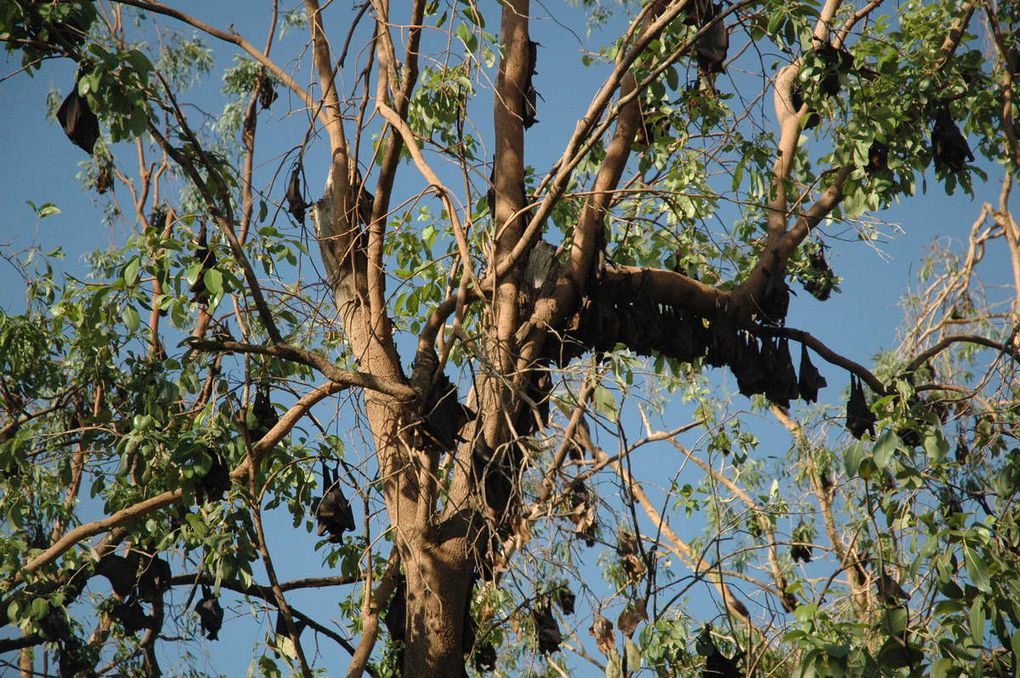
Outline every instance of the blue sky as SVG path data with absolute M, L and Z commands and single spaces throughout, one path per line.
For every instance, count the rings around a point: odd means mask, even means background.
M 68 142 L 57 124 L 45 116 L 49 91 L 68 92 L 75 70 L 69 62 L 49 62 L 32 79 L 22 74 L 0 81 L 0 205 L 6 207 L 0 221 L 0 247 L 12 253 L 37 244 L 47 249 L 59 244 L 67 254 L 65 271 L 77 276 L 84 275 L 83 253 L 123 242 L 133 228 L 131 224 L 108 227 L 102 223 L 102 209 L 75 179 L 83 153 Z M 942 195 L 929 168 L 930 194 L 913 199 L 880 215 L 882 219 L 902 226 L 904 232 L 877 244 L 883 254 L 860 242 L 830 242 L 829 260 L 843 277 L 842 292 L 823 304 L 802 291 L 794 298 L 788 322 L 792 326 L 807 329 L 841 353 L 866 365 L 876 352 L 893 347 L 902 316 L 897 300 L 916 277 L 917 260 L 933 237 L 964 239 L 983 201 L 997 203 L 1001 167 L 986 167 L 992 183 L 977 187 L 975 198 Z M 598 37 L 587 37 L 584 15 L 572 8 L 551 3 L 537 9 L 531 35 L 542 44 L 537 85 L 544 98 L 540 103 L 539 124 L 528 133 L 528 161 L 542 174 L 559 156 L 579 114 L 587 107 L 605 69 L 580 67 L 581 50 L 600 44 Z M 313 536 L 292 528 L 288 515 L 270 517 L 267 532 L 282 579 L 327 575 Z M 248 667 L 254 625 L 268 632 L 266 614 L 250 622 L 232 622 L 230 611 L 219 643 L 190 647 L 193 652 L 208 651 L 208 670 L 236 676 Z M 306 123 L 300 114 L 284 119 L 286 100 L 275 105 L 270 122 L 260 121 L 258 171 L 265 179 L 281 165 L 283 153 L 300 142 Z M 263 4 L 235 1 L 218 3 L 182 2 L 177 5 L 218 26 L 233 25 L 256 46 L 264 43 Z M 235 50 L 209 41 L 217 58 L 211 78 L 194 93 L 213 113 L 223 106 L 216 93 L 222 68 L 232 63 Z M 335 618 L 336 592 L 309 591 L 288 596 L 299 609 L 321 619 Z M 0 261 L 0 308 L 15 314 L 23 305 L 24 286 L 13 267 Z M 311 633 L 305 634 L 306 652 L 335 676 L 347 657 L 326 638 L 316 644 Z M 324 178 L 328 146 L 322 141 L 313 143 L 305 163 L 311 194 L 316 196 Z M 760 454 L 783 458 L 789 441 L 769 420 L 762 420 Z M 482 96 L 471 110 L 479 131 L 491 135 L 491 98 Z M 822 396 L 835 403 L 848 378 L 832 367 L 820 366 L 830 385 Z M 305 35 L 293 31 L 278 41 L 275 55 L 296 56 L 304 47 Z M 27 201 L 56 203 L 62 213 L 38 222 Z M 640 456 L 634 464 L 637 476 L 658 477 L 656 456 Z M 1006 259 L 990 251 L 992 278 L 1009 274 Z M 678 423 L 690 412 L 674 404 L 662 419 Z M 126 142 L 113 149 L 122 160 L 134 152 Z M 4 59 L 0 76 L 16 70 L 17 60 Z M 164 668 L 170 670 L 175 649 L 164 647 Z M 335 16 L 346 21 L 347 3 L 337 3 Z M 587 622 L 576 621 L 579 634 L 586 637 Z M 178 589 L 172 596 L 180 603 L 188 593 Z M 329 28 L 336 42 L 344 27 Z M 624 423 L 637 431 L 636 419 Z M 490 20 L 489 31 L 497 30 L 496 21 Z M 724 90 L 732 81 L 723 80 L 720 85 Z M 746 400 L 733 407 L 748 408 Z M 596 574 L 594 562 L 587 566 Z

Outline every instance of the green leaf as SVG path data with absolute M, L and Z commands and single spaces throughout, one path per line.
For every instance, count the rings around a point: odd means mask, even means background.
M 141 259 L 138 257 L 134 257 L 129 262 L 125 268 L 122 277 L 125 283 L 128 287 L 132 287 L 137 283 L 141 264 Z
M 642 658 L 641 652 L 637 645 L 628 637 L 625 641 L 625 652 L 628 671 L 632 673 L 637 671 L 641 668 Z
M 884 469 L 888 465 L 897 449 L 902 449 L 903 445 L 898 435 L 890 429 L 886 429 L 879 436 L 875 443 L 873 452 L 875 465 L 880 469 Z
M 985 625 L 984 600 L 983 596 L 978 595 L 975 598 L 970 610 L 969 615 L 971 637 L 975 644 L 980 647 L 984 645 L 984 631 Z
M 1014 678 L 1020 678 L 1020 658 L 1020 646 L 1020 628 L 1011 636 L 1011 647 L 1013 656 L 1016 663 L 1014 669 Z
M 964 544 L 963 549 L 964 560 L 967 571 L 975 587 L 982 592 L 988 592 L 990 587 L 990 582 L 986 564 L 979 554 L 973 549 Z
M 26 200 L 26 204 L 34 211 L 37 218 L 41 219 L 62 213 L 61 211 L 54 203 L 47 202 L 37 206 L 32 200 Z
M 946 678 L 950 675 L 949 670 L 954 667 L 951 660 L 947 658 L 941 658 L 934 662 L 931 667 L 930 678 Z
M 924 442 L 924 448 L 930 461 L 934 463 L 940 463 L 947 457 L 950 446 L 944 435 L 940 429 L 936 429 L 927 433 Z
M 140 317 L 138 311 L 131 305 L 129 304 L 124 307 L 122 318 L 129 332 L 133 332 L 137 330 L 140 324 Z
M 223 285 L 223 276 L 221 272 L 215 268 L 206 269 L 203 279 L 206 288 L 210 294 L 212 299 L 217 299 L 222 296 L 224 290 Z
M 595 390 L 594 397 L 596 410 L 601 414 L 605 416 L 613 422 L 617 422 L 617 405 L 614 396 L 610 390 L 602 386 L 597 386 Z
M 889 634 L 895 636 L 901 636 L 906 629 L 909 619 L 907 608 L 901 607 L 894 607 L 886 610 L 883 616 L 882 625 L 884 630 Z
M 605 670 L 605 678 L 622 678 L 623 674 L 621 658 L 617 652 L 614 649 L 609 656 L 608 659 Z
M 861 464 L 866 454 L 865 444 L 859 441 L 852 445 L 846 451 L 844 459 L 845 468 L 848 476 L 853 477 L 857 476 Z
M 50 608 L 49 601 L 45 598 L 36 598 L 32 600 L 31 607 L 31 616 L 33 620 L 39 620 L 46 616 Z

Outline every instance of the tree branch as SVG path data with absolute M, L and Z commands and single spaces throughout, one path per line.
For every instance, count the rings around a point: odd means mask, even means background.
M 271 345 L 261 345 L 230 341 L 206 340 L 193 340 L 188 342 L 189 346 L 198 350 L 243 353 L 274 356 L 286 359 L 315 368 L 336 384 L 346 387 L 361 387 L 391 396 L 403 401 L 410 401 L 417 397 L 416 391 L 407 385 L 382 378 L 370 373 L 340 369 L 326 358 L 317 353 L 285 344 Z

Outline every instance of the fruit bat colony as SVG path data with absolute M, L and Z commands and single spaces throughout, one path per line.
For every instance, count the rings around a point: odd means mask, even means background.
M 699 359 L 714 367 L 728 366 L 736 378 L 740 393 L 746 396 L 761 394 L 777 405 L 789 408 L 790 401 L 797 398 L 815 403 L 819 389 L 826 385 L 826 380 L 813 365 L 806 351 L 802 350 L 799 378 L 791 358 L 788 338 L 770 335 L 770 328 L 759 326 L 752 331 L 735 327 L 722 312 L 715 319 L 706 319 L 675 307 L 655 303 L 640 283 L 602 281 L 592 290 L 570 322 L 557 360 L 562 364 L 590 349 L 599 352 L 610 352 L 619 342 L 644 356 L 659 354 L 681 362 L 692 362 Z M 788 290 L 780 275 L 775 275 L 772 295 L 780 299 L 771 303 L 782 312 Z
M 353 531 L 355 527 L 353 512 L 350 504 L 340 488 L 339 479 L 339 474 L 336 470 L 331 474 L 324 461 L 322 467 L 322 474 L 324 493 L 322 497 L 313 499 L 312 511 L 318 523 L 317 532 L 320 537 L 328 535 L 327 541 L 331 543 L 341 543 L 344 531 Z

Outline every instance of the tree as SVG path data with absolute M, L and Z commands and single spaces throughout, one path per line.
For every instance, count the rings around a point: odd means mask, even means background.
M 544 55 L 566 53 L 532 38 L 539 6 L 526 0 L 322 3 L 267 9 L 262 47 L 237 31 L 153 0 L 15 0 L 0 7 L 0 35 L 28 75 L 70 59 L 77 76 L 50 106 L 69 139 L 88 154 L 82 176 L 129 234 L 119 245 L 90 255 L 90 279 L 59 274 L 55 253 L 4 254 L 28 281 L 25 310 L 1 314 L 2 582 L 3 652 L 19 651 L 23 676 L 49 651 L 63 675 L 161 674 L 157 646 L 219 632 L 224 608 L 258 600 L 278 615 L 256 670 L 313 672 L 306 628 L 350 652 L 349 673 L 457 676 L 468 670 L 565 674 L 568 651 L 612 675 L 974 675 L 1013 675 L 1020 665 L 1019 446 L 1020 231 L 1008 207 L 1020 156 L 1014 112 L 1020 16 L 1012 3 L 901 2 L 892 16 L 882 2 L 580 2 L 605 46 L 582 57 L 605 80 L 592 93 L 537 87 Z M 786 319 L 840 289 L 825 253 L 876 240 L 882 211 L 919 193 L 971 193 L 1003 166 L 1000 204 L 984 206 L 962 250 L 940 241 L 921 268 L 897 349 L 864 366 Z M 276 509 L 317 535 L 334 577 L 281 582 L 263 518 Z M 548 169 L 528 162 L 557 143 L 543 112 L 576 97 L 591 100 Z M 288 592 L 320 586 L 341 600 L 342 629 L 288 605 Z M 755 446 L 766 413 L 789 431 L 789 453 L 772 461 Z M 218 98 L 202 90 L 223 52 L 232 56 Z M 654 476 L 631 464 L 651 445 L 661 447 Z M 687 594 L 720 603 L 710 612 L 683 605 Z M 849 400 L 828 385 L 849 374 Z

